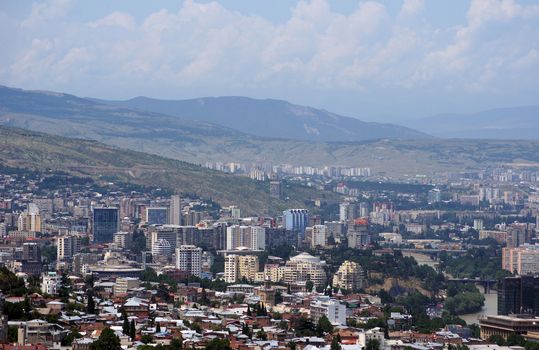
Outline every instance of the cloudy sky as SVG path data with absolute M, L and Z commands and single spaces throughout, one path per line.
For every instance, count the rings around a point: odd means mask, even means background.
M 0 84 L 30 89 L 53 90 L 100 98 L 123 99 L 143 95 L 159 98 L 187 98 L 203 96 L 242 95 L 260 98 L 277 98 L 322 108 L 367 120 L 399 120 L 438 113 L 475 111 L 494 107 L 539 104 L 539 2 L 522 0 L 366 1 L 339 0 L 269 1 L 264 0 L 194 1 L 110 1 L 51 0 L 42 2 L 22 1 L 0 1 Z

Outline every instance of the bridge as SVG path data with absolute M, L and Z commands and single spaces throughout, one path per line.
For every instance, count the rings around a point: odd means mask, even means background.
M 424 249 L 412 248 L 400 248 L 402 249 L 398 249 L 403 253 L 414 253 L 428 255 L 434 260 L 438 260 L 440 252 L 445 252 L 448 254 L 458 255 L 462 255 L 467 253 L 467 250 L 457 249 L 442 249 L 428 248 Z
M 488 294 L 492 288 L 496 285 L 497 281 L 497 280 L 490 279 L 474 278 L 476 279 L 462 278 L 446 278 L 447 282 L 452 282 L 465 284 L 467 283 L 480 284 L 483 286 L 485 295 L 486 294 Z

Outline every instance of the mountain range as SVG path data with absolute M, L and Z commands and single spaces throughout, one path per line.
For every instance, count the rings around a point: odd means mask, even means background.
M 27 129 L 61 136 L 94 140 L 113 146 L 197 164 L 208 162 L 233 162 L 267 164 L 285 164 L 319 166 L 342 166 L 369 167 L 381 178 L 417 181 L 419 175 L 442 177 L 460 172 L 515 162 L 535 166 L 539 161 L 539 141 L 527 140 L 446 139 L 427 137 L 416 139 L 379 139 L 350 142 L 331 142 L 264 137 L 253 135 L 228 127 L 204 121 L 146 111 L 142 109 L 108 104 L 67 94 L 42 91 L 31 91 L 2 87 L 0 91 L 0 125 Z
M 93 100 L 100 103 L 167 115 L 225 126 L 247 134 L 270 138 L 282 138 L 295 140 L 332 142 L 333 141 L 359 141 L 388 138 L 393 139 L 416 139 L 429 137 L 425 134 L 405 127 L 392 124 L 365 122 L 358 119 L 339 115 L 323 110 L 297 105 L 281 100 L 226 96 L 227 97 L 211 97 L 183 100 L 162 100 L 145 97 L 137 97 L 129 100 L 121 101 Z
M 407 125 L 437 137 L 450 138 L 491 139 L 539 139 L 539 106 L 526 106 L 494 109 L 466 114 L 444 114 L 407 121 Z

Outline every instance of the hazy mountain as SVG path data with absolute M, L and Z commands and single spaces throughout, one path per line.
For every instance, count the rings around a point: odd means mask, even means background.
M 284 186 L 284 193 L 290 200 L 278 200 L 269 197 L 269 186 L 267 182 L 261 182 L 208 169 L 188 163 L 134 151 L 115 148 L 93 141 L 74 139 L 19 129 L 0 126 L 0 165 L 38 170 L 54 169 L 81 176 L 89 176 L 98 180 L 102 175 L 125 182 L 155 186 L 185 193 L 193 193 L 205 198 L 210 198 L 222 205 L 238 205 L 247 215 L 254 214 L 264 215 L 269 213 L 276 214 L 288 207 L 306 207 L 306 202 L 318 198 L 324 198 L 330 202 L 338 199 L 336 194 L 291 184 Z
M 464 138 L 507 139 L 539 139 L 539 106 L 524 106 L 522 107 L 499 108 L 468 114 L 444 114 L 410 121 L 405 124 L 435 136 L 449 138 Z
M 358 119 L 338 115 L 327 111 L 304 106 L 295 105 L 286 101 L 269 99 L 262 100 L 243 97 L 211 97 L 183 100 L 162 100 L 143 97 L 138 97 L 124 101 L 116 101 L 96 100 L 102 103 L 131 108 L 222 125 L 246 133 L 263 137 L 318 141 L 357 141 L 388 138 L 393 139 L 413 139 L 429 137 L 425 134 L 399 125 L 368 122 L 364 122 Z
M 502 163 L 539 163 L 539 141 L 487 140 L 474 140 L 427 138 L 415 140 L 370 140 L 359 142 L 321 142 L 257 137 L 217 125 L 117 106 L 105 105 L 70 95 L 42 92 L 30 92 L 16 89 L 0 88 L 0 124 L 65 136 L 97 140 L 106 144 L 198 164 L 208 162 L 227 162 L 285 164 L 320 166 L 331 165 L 369 167 L 375 172 L 391 179 L 417 179 L 416 174 L 440 176 Z

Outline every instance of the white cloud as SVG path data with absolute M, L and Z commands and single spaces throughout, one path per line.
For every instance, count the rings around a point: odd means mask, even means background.
M 291 9 L 289 19 L 276 23 L 262 17 L 231 10 L 216 2 L 201 3 L 191 0 L 185 1 L 178 10 L 163 9 L 136 19 L 130 13 L 115 11 L 82 24 L 66 16 L 72 5 L 68 0 L 52 0 L 34 4 L 30 14 L 19 23 L 21 48 L 3 58 L 6 68 L 0 69 L 0 80 L 17 84 L 30 84 L 63 87 L 92 80 L 94 86 L 118 91 L 137 88 L 142 91 L 147 85 L 177 89 L 196 89 L 226 94 L 232 89 L 248 95 L 252 92 L 274 89 L 300 95 L 310 91 L 333 93 L 360 93 L 372 90 L 403 89 L 410 91 L 425 89 L 463 89 L 478 93 L 498 87 L 504 89 L 509 81 L 517 84 L 514 74 L 537 76 L 539 69 L 539 5 L 522 5 L 513 0 L 486 0 L 472 1 L 468 12 L 461 14 L 462 24 L 444 27 L 430 21 L 424 0 L 405 0 L 397 11 L 390 11 L 379 1 L 363 1 L 347 13 L 336 12 L 326 0 L 303 0 Z M 160 93 L 152 89 L 149 94 Z M 529 90 L 535 87 L 522 86 Z
M 98 20 L 90 22 L 88 25 L 93 28 L 104 27 L 110 26 L 113 27 L 119 27 L 130 30 L 135 28 L 135 21 L 133 17 L 129 14 L 115 11 L 108 15 Z
M 68 13 L 71 8 L 72 4 L 71 0 L 50 0 L 43 2 L 37 3 L 37 2 L 32 5 L 31 13 L 26 19 L 21 22 L 21 27 L 25 28 L 34 26 L 44 21 L 55 20 L 64 17 Z

